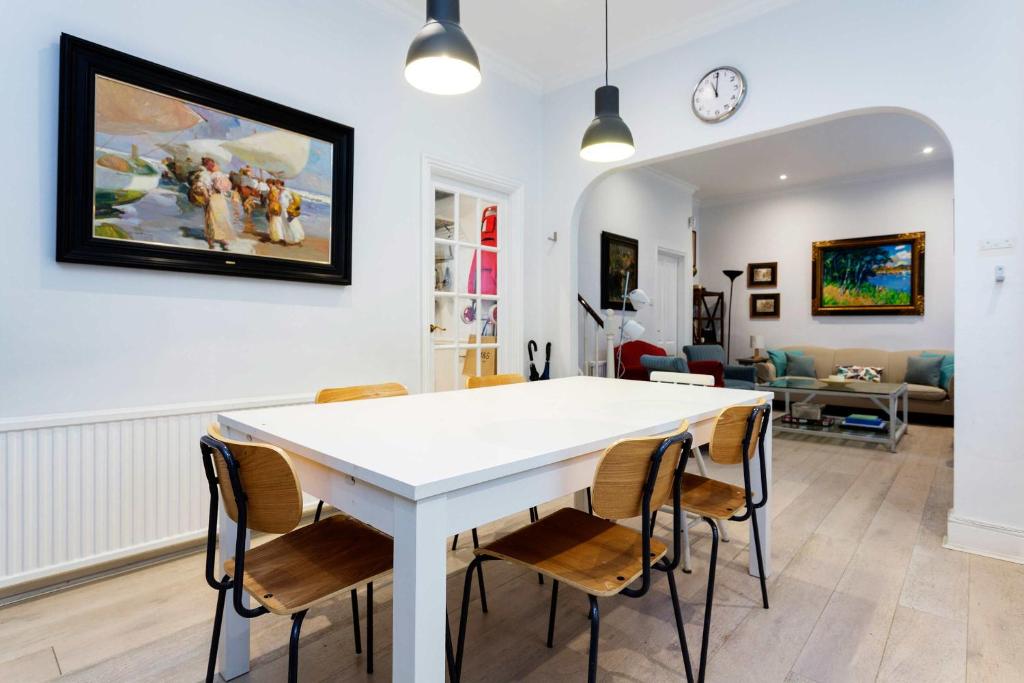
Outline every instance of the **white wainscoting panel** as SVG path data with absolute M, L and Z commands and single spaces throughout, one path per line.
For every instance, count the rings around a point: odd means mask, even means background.
M 311 396 L 293 395 L 250 400 L 168 406 L 125 411 L 109 411 L 0 420 L 0 589 L 202 537 L 207 529 L 208 491 L 197 442 L 220 411 L 310 402 Z

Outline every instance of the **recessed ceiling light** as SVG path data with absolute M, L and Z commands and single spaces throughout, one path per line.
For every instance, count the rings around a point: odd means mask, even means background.
M 932 154 L 934 151 L 934 147 L 930 146 L 927 146 L 922 149 L 922 153 L 926 155 Z
M 786 174 L 781 174 L 779 177 L 780 180 L 784 180 L 783 181 L 788 179 L 788 175 Z

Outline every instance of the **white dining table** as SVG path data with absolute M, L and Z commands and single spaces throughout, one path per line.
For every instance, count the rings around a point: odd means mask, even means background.
M 304 491 L 394 537 L 393 681 L 442 682 L 445 676 L 446 555 L 449 536 L 575 492 L 575 505 L 585 508 L 585 494 L 603 449 L 620 438 L 666 432 L 688 419 L 695 445 L 708 442 L 715 417 L 726 407 L 772 399 L 772 393 L 588 377 L 572 377 L 547 381 L 332 404 L 304 405 L 227 412 L 219 415 L 220 426 L 230 438 L 271 443 L 290 452 Z M 249 621 L 237 615 L 228 603 L 225 607 L 219 665 L 222 676 L 229 680 L 249 671 Z M 233 558 L 236 528 L 220 507 L 220 563 Z M 771 574 L 770 498 L 758 512 L 766 574 Z M 771 483 L 771 433 L 767 430 L 764 463 Z M 756 557 L 750 551 L 750 573 L 757 576 Z M 754 487 L 760 490 L 760 477 L 751 477 Z

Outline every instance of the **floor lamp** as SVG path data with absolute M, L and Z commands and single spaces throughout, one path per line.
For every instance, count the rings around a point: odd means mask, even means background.
M 726 365 L 730 364 L 731 354 L 731 323 L 733 296 L 733 288 L 735 279 L 744 272 L 740 270 L 722 270 L 723 274 L 730 279 L 730 285 L 728 311 L 728 317 L 726 333 Z

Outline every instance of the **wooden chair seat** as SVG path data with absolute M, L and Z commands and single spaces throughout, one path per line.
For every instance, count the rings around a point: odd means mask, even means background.
M 641 576 L 642 537 L 640 532 L 573 508 L 564 508 L 476 550 L 476 554 L 504 559 L 539 572 L 594 596 L 615 595 Z M 651 539 L 652 564 L 665 556 L 667 549 L 664 543 Z
M 249 550 L 245 557 L 243 586 L 257 601 L 273 613 L 287 615 L 301 611 L 337 592 L 366 584 L 391 571 L 393 566 L 393 542 L 390 537 L 347 516 L 340 515 L 330 517 L 288 533 Z M 235 561 L 225 563 L 227 573 L 233 574 Z
M 681 508 L 702 517 L 708 517 L 716 519 L 728 519 L 745 508 L 745 489 L 728 483 L 690 473 L 684 473 L 681 482 Z

